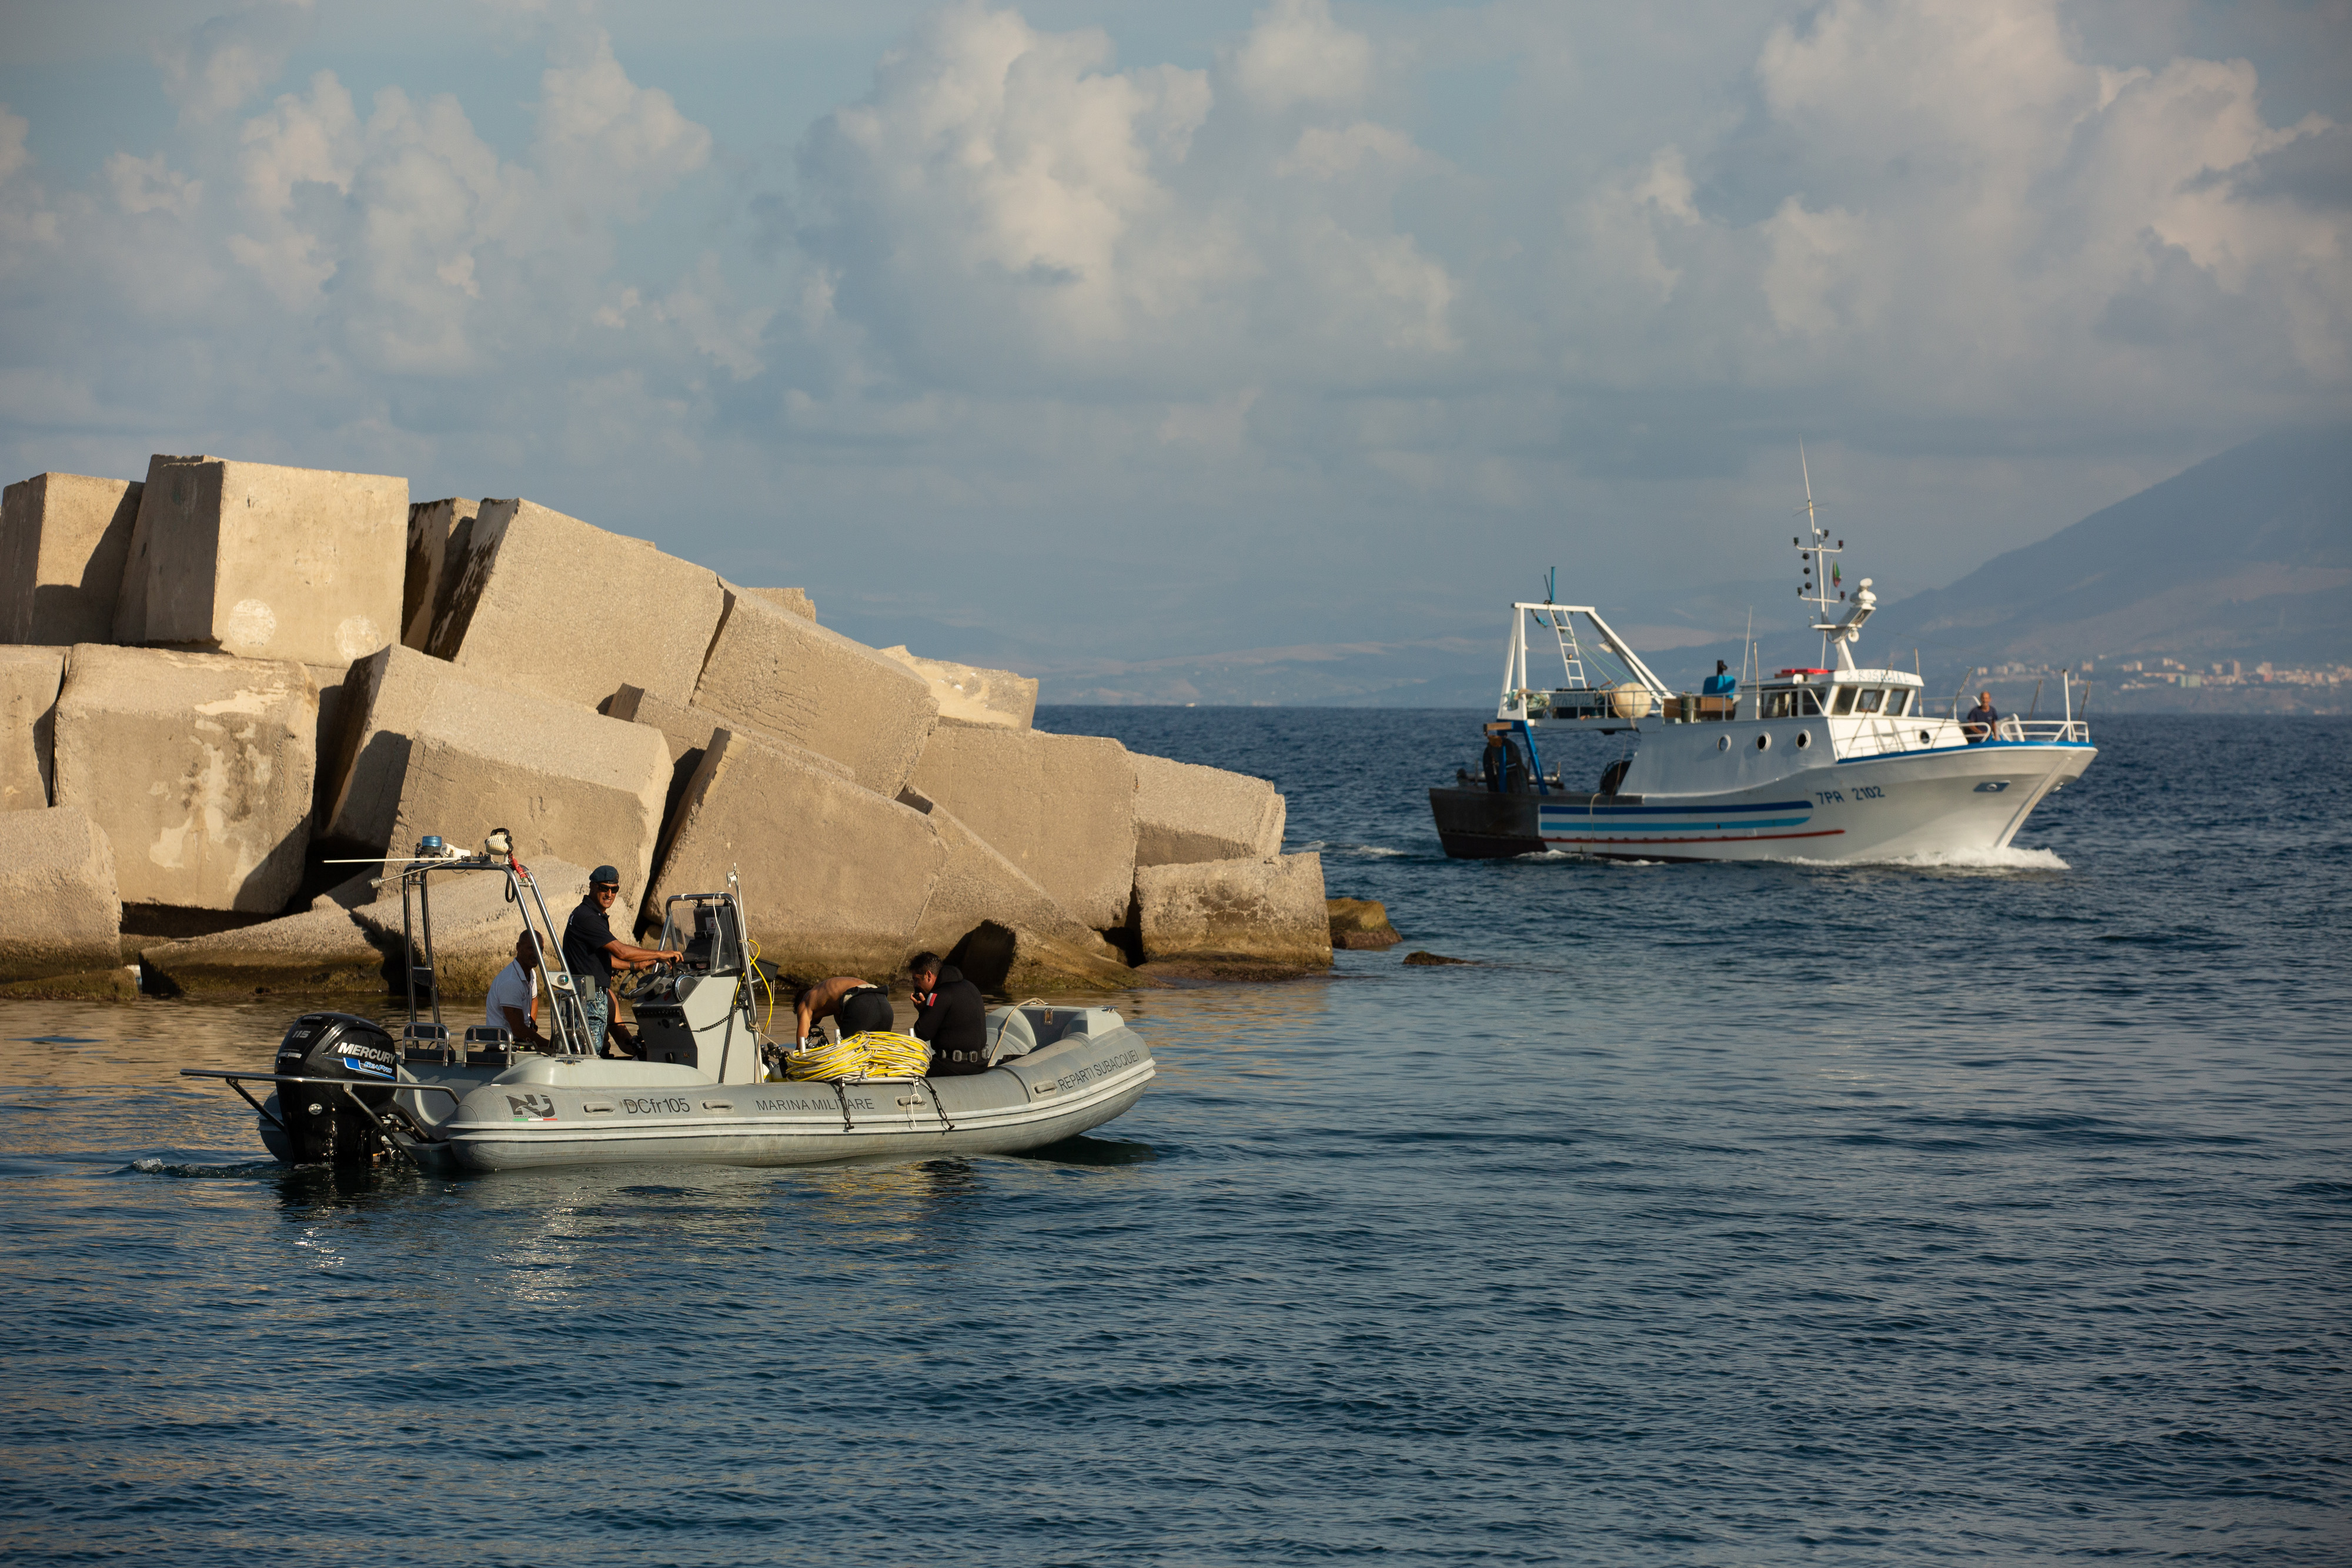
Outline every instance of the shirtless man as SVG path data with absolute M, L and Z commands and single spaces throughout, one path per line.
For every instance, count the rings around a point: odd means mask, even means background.
M 887 992 L 860 977 L 838 976 L 803 988 L 795 995 L 796 1049 L 805 1048 L 817 1023 L 826 1017 L 835 1017 L 843 1037 L 871 1030 L 889 1030 L 893 1026 L 895 1016 Z

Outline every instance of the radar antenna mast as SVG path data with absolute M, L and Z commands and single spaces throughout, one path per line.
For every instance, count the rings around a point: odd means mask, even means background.
M 1816 612 L 1811 629 L 1822 635 L 1822 659 L 1826 667 L 1834 645 L 1838 669 L 1853 669 L 1851 646 L 1876 605 L 1869 578 L 1862 579 L 1853 592 L 1853 601 L 1832 620 L 1833 609 L 1848 601 L 1842 570 L 1843 538 L 1831 545 L 1829 533 L 1819 526 L 1817 504 L 1811 490 L 1809 464 L 1801 438 L 1800 455 L 1805 498 L 1800 510 L 1806 519 L 1807 536 L 1791 540 L 1800 551 L 1803 573 L 1799 593 Z

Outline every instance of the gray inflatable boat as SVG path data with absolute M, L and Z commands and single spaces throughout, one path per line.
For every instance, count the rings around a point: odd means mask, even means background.
M 1042 1147 L 1104 1124 L 1133 1106 L 1156 1073 L 1150 1048 L 1114 1009 L 1025 1003 L 988 1013 L 986 1071 L 960 1076 L 770 1082 L 782 1052 L 759 1036 L 761 986 L 746 949 L 740 891 L 670 898 L 660 946 L 685 951 L 684 960 L 641 977 L 631 998 L 646 1057 L 621 1061 L 587 1054 L 577 1005 L 560 964 L 539 966 L 551 988 L 549 1050 L 530 1049 L 499 1029 L 475 1027 L 452 1039 L 434 993 L 428 878 L 448 873 L 504 875 L 525 929 L 546 955 L 560 951 L 555 928 L 527 871 L 509 857 L 437 858 L 424 853 L 400 874 L 412 945 L 408 1022 L 399 1031 L 356 1015 L 318 1011 L 293 1021 L 268 1072 L 186 1069 L 184 1075 L 226 1079 L 258 1113 L 263 1144 L 283 1163 L 362 1165 L 398 1157 L 432 1171 L 484 1171 L 551 1166 L 659 1162 L 761 1166 L 1014 1153 Z

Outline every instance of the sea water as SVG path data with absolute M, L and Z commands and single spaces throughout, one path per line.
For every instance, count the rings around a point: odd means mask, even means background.
M 295 1003 L 0 1006 L 0 1269 L 9 1328 L 0 1426 L 0 1546 L 15 1563 L 481 1564 L 1438 1563 L 2346 1562 L 2352 1554 L 2352 723 L 2320 719 L 2097 719 L 2100 758 L 1985 865 L 1689 866 L 1444 860 L 1423 791 L 1475 760 L 1476 714 L 1381 711 L 1047 710 L 1040 725 L 1272 777 L 1288 795 L 1291 847 L 1320 849 L 1331 892 L 1385 900 L 1407 945 L 1339 958 L 1328 980 L 1137 993 L 1119 1002 L 1153 1043 L 1161 1077 L 1128 1116 L 1045 1156 L 782 1171 L 645 1167 L 439 1178 L 282 1171 L 262 1159 L 249 1111 L 179 1065 L 262 1066 Z M 1557 758 L 1578 783 L 1622 742 L 1594 737 Z M 1471 962 L 1406 967 L 1414 948 Z

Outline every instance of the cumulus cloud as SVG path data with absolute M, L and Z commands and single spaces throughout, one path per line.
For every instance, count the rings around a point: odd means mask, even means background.
M 153 51 L 167 98 L 179 109 L 184 123 L 205 124 L 240 108 L 279 76 L 290 53 L 308 34 L 313 16 L 312 0 L 258 0 L 254 4 L 208 20 L 191 32 L 160 40 Z

